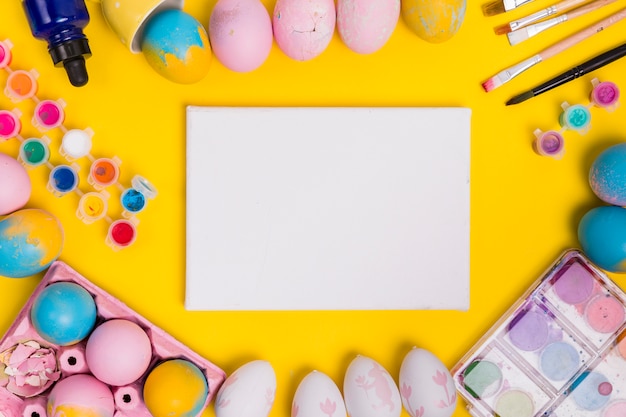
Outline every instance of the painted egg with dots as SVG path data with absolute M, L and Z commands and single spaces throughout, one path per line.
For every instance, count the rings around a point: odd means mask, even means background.
M 609 147 L 598 155 L 592 164 L 589 174 L 589 183 L 594 193 L 603 201 L 610 204 L 620 206 L 626 206 L 626 142 Z
M 615 206 L 600 206 L 590 210 L 581 218 L 578 228 L 578 238 L 583 250 L 590 260 L 603 269 L 610 272 L 622 273 L 626 273 L 626 208 Z
M 22 164 L 12 157 L 0 152 L 0 215 L 5 215 L 15 211 L 24 207 L 30 198 L 32 186 L 30 179 L 26 170 Z
M 146 23 L 141 44 L 141 49 L 145 58 L 150 66 L 158 73 L 170 81 L 182 84 L 189 84 L 197 82 L 204 78 L 208 72 L 211 59 L 211 49 L 207 33 L 203 26 L 192 16 L 179 9 L 170 9 L 159 12 Z
M 464 20 L 466 9 L 467 0 L 403 0 L 401 6 L 401 12 L 403 19 L 411 30 L 420 38 L 431 43 L 440 43 L 451 39 L 459 30 Z
M 0 276 L 15 278 L 22 278 L 34 275 L 44 270 L 59 257 L 63 247 L 64 239 L 64 233 L 61 225 L 57 218 L 46 211 L 39 209 L 22 209 L 12 213 L 0 221 Z
M 112 417 L 115 411 L 115 407 L 113 395 L 109 387 L 105 384 L 89 374 L 76 374 L 60 380 L 53 386 L 48 397 L 47 406 L 47 417 Z
M 74 345 L 87 337 L 95 326 L 97 315 L 97 309 L 94 298 L 88 291 L 78 284 L 71 282 L 56 282 L 45 287 L 34 299 L 30 313 L 30 318 L 35 331 L 46 341 L 62 346 Z

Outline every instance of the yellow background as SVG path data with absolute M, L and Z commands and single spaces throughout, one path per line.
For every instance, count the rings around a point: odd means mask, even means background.
M 533 130 L 557 128 L 562 102 L 587 104 L 593 76 L 626 87 L 626 58 L 518 106 L 503 106 L 506 100 L 599 53 L 624 42 L 625 21 L 531 69 L 489 94 L 482 91 L 482 81 L 625 5 L 621 0 L 587 16 L 564 24 L 512 48 L 503 36 L 496 36 L 492 28 L 553 4 L 540 0 L 509 13 L 491 17 L 482 16 L 481 3 L 470 0 L 463 25 L 455 37 L 443 44 L 429 44 L 414 35 L 401 19 L 386 47 L 370 55 L 358 55 L 343 45 L 337 33 L 324 53 L 307 63 L 291 60 L 275 46 L 263 67 L 246 74 L 229 71 L 214 58 L 207 77 L 195 85 L 176 85 L 157 74 L 140 54 L 131 54 L 108 28 L 97 3 L 87 2 L 92 19 L 85 31 L 94 55 L 87 62 L 90 80 L 86 87 L 72 88 L 63 69 L 53 68 L 45 43 L 32 37 L 19 1 L 2 1 L 0 8 L 0 37 L 14 43 L 12 69 L 35 69 L 40 73 L 38 98 L 63 98 L 66 102 L 66 127 L 94 129 L 92 156 L 117 156 L 123 160 L 121 182 L 128 185 L 135 174 L 144 175 L 160 192 L 139 215 L 138 240 L 132 247 L 116 253 L 104 244 L 107 222 L 85 225 L 74 216 L 78 199 L 74 193 L 58 199 L 46 190 L 47 168 L 32 170 L 33 193 L 27 207 L 47 209 L 62 221 L 66 238 L 61 260 L 229 373 L 252 359 L 268 359 L 276 370 L 278 385 L 272 416 L 289 416 L 293 395 L 301 378 L 313 368 L 327 373 L 341 387 L 346 367 L 357 353 L 376 359 L 397 379 L 401 361 L 412 345 L 431 350 L 450 368 L 553 261 L 565 248 L 578 246 L 576 231 L 579 219 L 589 209 L 601 204 L 588 187 L 587 174 L 594 157 L 605 147 L 626 140 L 625 106 L 610 114 L 598 108 L 592 109 L 592 129 L 585 135 L 565 131 L 566 151 L 562 161 L 539 156 L 532 151 Z M 471 306 L 469 311 L 299 312 L 189 312 L 184 310 L 185 244 L 185 105 L 282 106 L 460 106 L 472 108 L 471 177 Z M 0 332 L 5 333 L 41 276 L 22 279 L 0 278 Z M 186 0 L 184 9 L 207 27 L 214 0 Z M 33 102 L 14 104 L 0 94 L 0 108 L 32 108 Z M 0 151 L 17 156 L 17 139 L 0 144 Z M 28 122 L 21 136 L 39 135 Z M 455 416 L 467 416 L 463 401 L 459 401 Z M 60 130 L 47 133 L 57 145 L 60 141 Z M 263 1 L 270 13 L 275 2 Z M 617 274 L 616 281 L 624 286 L 626 279 Z M 7 75 L 0 71 L 0 84 Z M 210 406 L 204 415 L 214 415 Z

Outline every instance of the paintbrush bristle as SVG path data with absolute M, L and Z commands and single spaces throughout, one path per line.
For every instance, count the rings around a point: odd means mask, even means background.
M 512 30 L 510 24 L 506 24 L 494 28 L 494 31 L 496 35 L 502 35 L 510 33 Z
M 522 42 L 528 39 L 529 35 L 528 28 L 526 27 L 506 34 L 510 45 L 512 46 Z
M 491 16 L 503 13 L 506 11 L 505 6 L 503 2 L 503 0 L 497 0 L 483 5 L 482 8 L 483 14 L 486 16 Z
M 511 105 L 518 104 L 531 98 L 535 95 L 533 91 L 531 90 L 526 92 L 525 92 L 514 97 L 508 100 L 506 103 L 507 106 Z
M 482 86 L 485 91 L 485 92 L 489 92 L 500 86 L 502 83 L 501 79 L 500 79 L 499 75 L 496 75 L 483 83 Z

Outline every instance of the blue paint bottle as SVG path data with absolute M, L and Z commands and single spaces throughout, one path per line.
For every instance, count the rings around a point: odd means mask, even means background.
M 89 14 L 84 0 L 24 0 L 23 5 L 33 36 L 48 42 L 48 50 L 52 58 L 54 65 L 58 67 L 63 66 L 72 85 L 77 86 L 84 86 L 88 80 L 85 61 L 91 54 L 88 42 L 83 30 L 89 22 Z

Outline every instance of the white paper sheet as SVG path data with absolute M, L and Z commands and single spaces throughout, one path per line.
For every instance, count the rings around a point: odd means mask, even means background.
M 187 116 L 186 309 L 191 310 L 341 310 L 468 309 L 469 303 L 470 110 L 465 108 L 262 108 L 188 107 Z

